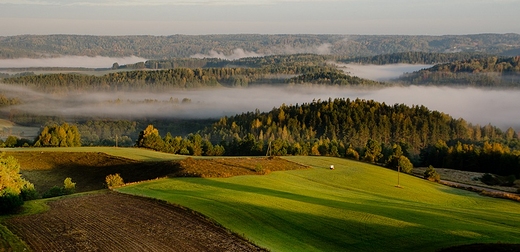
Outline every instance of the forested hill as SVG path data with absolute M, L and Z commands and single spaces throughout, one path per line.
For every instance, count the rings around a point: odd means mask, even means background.
M 269 112 L 250 112 L 230 117 L 221 118 L 217 123 L 199 132 L 203 138 L 223 145 L 229 155 L 265 155 L 266 151 L 274 155 L 316 155 L 361 158 L 375 162 L 385 163 L 392 154 L 396 144 L 402 148 L 404 155 L 410 158 L 417 165 L 427 165 L 434 164 L 438 167 L 450 167 L 463 170 L 481 171 L 505 174 L 520 174 L 520 152 L 512 150 L 520 150 L 520 144 L 517 133 L 511 128 L 504 132 L 491 125 L 473 125 L 462 119 L 456 119 L 444 113 L 430 110 L 423 106 L 408 106 L 401 104 L 389 105 L 370 100 L 330 99 L 326 101 L 319 100 L 299 105 L 282 106 Z
M 185 58 L 197 55 L 211 57 L 212 51 L 225 55 L 245 56 L 305 53 L 356 56 L 368 56 L 412 51 L 435 52 L 479 52 L 497 55 L 509 55 L 520 48 L 520 34 L 485 34 L 463 35 L 427 36 L 378 35 L 296 35 L 285 34 L 275 35 L 237 34 L 235 35 L 183 35 L 161 36 L 101 36 L 79 35 L 25 35 L 0 37 L 0 58 L 22 58 L 57 57 L 65 55 L 94 56 L 121 57 L 133 55 L 149 59 Z M 243 49 L 238 53 L 237 49 Z
M 356 57 L 345 59 L 338 60 L 341 62 L 346 63 L 375 64 L 376 65 L 397 64 L 401 63 L 406 64 L 435 64 L 459 61 L 474 59 L 478 59 L 486 57 L 486 55 L 481 53 L 469 52 L 447 53 L 443 53 L 421 52 L 411 51 L 413 52 L 404 52 L 371 56 L 367 57 Z
M 177 68 L 165 70 L 143 70 L 123 71 L 111 73 L 101 76 L 78 74 L 53 74 L 31 75 L 8 78 L 3 79 L 2 83 L 28 86 L 44 92 L 53 93 L 62 93 L 72 91 L 159 91 L 175 88 L 190 88 L 223 86 L 232 87 L 244 87 L 254 84 L 282 84 L 286 83 L 297 84 L 303 84 L 307 83 L 316 84 L 345 86 L 354 85 L 382 85 L 382 83 L 350 76 L 335 68 L 324 63 L 312 63 L 301 62 L 292 64 L 278 64 L 268 65 L 258 68 L 225 67 L 221 68 Z
M 251 112 L 229 117 L 222 118 L 219 122 L 201 132 L 213 142 L 228 141 L 253 137 L 257 141 L 282 141 L 284 145 L 294 146 L 297 142 L 301 148 L 311 148 L 314 141 L 334 141 L 344 147 L 350 146 L 359 150 L 363 148 L 369 139 L 388 145 L 395 143 L 406 143 L 412 152 L 417 153 L 426 146 L 436 144 L 439 140 L 448 141 L 457 139 L 470 141 L 493 140 L 505 138 L 504 134 L 498 129 L 490 125 L 482 127 L 478 125 L 472 125 L 461 119 L 455 119 L 444 113 L 429 110 L 423 106 L 415 106 L 409 107 L 402 104 L 389 105 L 370 100 L 330 99 L 326 101 L 317 100 L 310 103 L 288 106 L 284 105 L 266 113 Z M 310 149 L 306 150 L 310 154 Z
M 462 85 L 488 87 L 516 87 L 520 86 L 520 56 L 506 58 L 490 57 L 440 64 L 434 66 L 430 68 L 403 75 L 399 80 L 413 84 L 429 84 Z

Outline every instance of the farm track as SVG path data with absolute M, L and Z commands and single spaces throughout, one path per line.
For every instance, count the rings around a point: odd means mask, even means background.
M 34 215 L 16 217 L 9 219 L 5 223 L 11 231 L 20 237 L 35 251 L 264 251 L 245 240 L 233 234 L 198 215 L 188 210 L 154 200 L 112 192 L 66 198 L 50 202 L 50 211 Z

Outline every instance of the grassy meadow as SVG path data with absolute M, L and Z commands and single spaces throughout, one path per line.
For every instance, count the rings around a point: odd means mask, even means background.
M 261 246 L 274 251 L 435 251 L 441 248 L 470 243 L 520 243 L 520 204 L 512 201 L 481 196 L 475 193 L 447 187 L 407 175 L 400 175 L 401 188 L 397 187 L 397 173 L 384 168 L 344 159 L 321 157 L 284 157 L 289 160 L 312 166 L 312 169 L 276 172 L 262 176 L 255 175 L 226 178 L 168 178 L 136 184 L 120 188 L 120 192 L 156 198 L 189 208 L 204 215 Z M 335 170 L 328 169 L 333 163 Z

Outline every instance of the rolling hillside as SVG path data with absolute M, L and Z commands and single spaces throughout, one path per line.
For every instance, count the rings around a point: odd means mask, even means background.
M 397 173 L 380 167 L 343 159 L 322 157 L 286 157 L 289 160 L 309 165 L 314 169 L 270 173 L 266 176 L 240 176 L 222 179 L 179 178 L 157 180 L 120 188 L 120 192 L 156 198 L 187 207 L 212 219 L 261 246 L 274 251 L 432 251 L 456 245 L 476 243 L 511 243 L 518 242 L 520 222 L 518 203 L 480 196 L 474 193 L 446 187 L 406 175 L 400 175 L 401 188 L 397 188 Z M 332 163 L 336 170 L 327 169 Z

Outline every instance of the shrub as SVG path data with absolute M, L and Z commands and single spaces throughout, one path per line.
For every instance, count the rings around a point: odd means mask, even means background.
M 496 177 L 489 173 L 485 173 L 480 179 L 482 182 L 488 185 L 490 185 L 492 186 L 500 184 Z
M 424 178 L 431 181 L 438 182 L 440 181 L 440 174 L 437 173 L 433 166 L 430 165 L 426 170 L 424 173 Z
M 270 174 L 270 169 L 267 169 L 263 168 L 263 166 L 259 164 L 257 164 L 254 169 L 255 172 L 259 174 L 264 175 Z
M 54 186 L 42 195 L 42 198 L 48 198 L 62 196 L 65 194 L 63 188 L 56 186 Z
M 510 176 L 506 177 L 506 183 L 503 185 L 508 186 L 513 186 L 515 185 L 516 177 L 515 175 L 508 175 Z
M 181 155 L 190 155 L 190 150 L 189 152 L 188 148 L 182 148 L 179 153 Z
M 22 197 L 11 190 L 3 190 L 0 196 L 0 214 L 7 214 L 16 212 L 19 208 L 24 203 Z
M 71 178 L 69 177 L 67 177 L 64 181 L 64 186 L 63 190 L 65 194 L 71 194 L 75 192 L 75 187 L 76 183 L 72 182 Z
M 119 187 L 119 186 L 123 186 L 124 184 L 123 178 L 118 173 L 116 174 L 111 174 L 107 176 L 105 180 L 108 188 Z
M 20 166 L 17 160 L 13 156 L 4 157 L 5 153 L 0 153 L 0 214 L 15 212 L 23 203 L 24 198 L 30 198 L 34 196 L 35 192 L 31 192 L 31 190 L 34 191 L 34 185 L 30 183 L 21 177 L 20 170 Z
M 254 169 L 255 172 L 260 173 L 264 170 L 262 165 L 258 164 L 257 164 Z
M 33 184 L 28 182 L 22 187 L 20 195 L 24 201 L 37 199 L 39 198 L 39 194 L 38 193 L 35 189 Z
M 413 165 L 408 158 L 404 156 L 400 156 L 398 160 L 398 166 L 400 166 L 401 172 L 407 173 L 409 174 L 411 173 L 413 169 Z
M 346 157 L 351 159 L 358 160 L 359 160 L 359 153 L 355 150 L 353 148 L 349 147 L 346 151 Z

